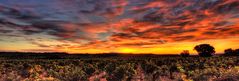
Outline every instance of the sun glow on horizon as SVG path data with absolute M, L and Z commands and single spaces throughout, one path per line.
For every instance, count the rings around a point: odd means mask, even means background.
M 146 53 L 159 54 L 179 54 L 184 50 L 189 50 L 190 54 L 197 54 L 197 53 L 194 49 L 193 51 L 194 46 L 198 45 L 199 44 L 206 43 L 210 44 L 215 47 L 216 53 L 223 53 L 225 49 L 230 48 L 237 49 L 239 46 L 237 43 L 237 42 L 239 39 L 239 38 L 229 38 L 227 39 L 221 39 L 213 40 L 215 39 L 208 40 L 204 40 L 196 42 L 185 42 L 169 43 L 154 45 L 146 47 L 143 46 L 125 47 L 122 46 L 118 48 L 86 48 L 82 49 L 81 47 L 75 47 L 74 49 L 70 46 L 63 47 L 59 47 L 53 50 L 48 49 L 44 49 L 35 47 L 35 48 L 39 50 L 27 50 L 25 49 L 30 49 L 34 48 L 30 46 L 21 46 L 17 47 L 14 45 L 7 46 L 3 48 L 4 47 L 0 47 L 1 50 L 9 50 L 6 48 L 12 49 L 14 46 L 15 50 L 22 51 L 36 52 L 47 51 L 65 52 L 72 53 L 88 53 L 92 54 L 103 53 L 113 53 L 111 52 L 119 53 L 123 53 L 142 54 Z M 231 42 L 228 42 L 229 41 Z

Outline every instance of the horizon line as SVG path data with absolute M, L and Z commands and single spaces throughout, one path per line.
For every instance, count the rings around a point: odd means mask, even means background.
M 4 52 L 9 53 L 15 53 L 13 52 L 22 53 L 43 53 L 41 54 L 48 53 L 59 53 L 72 54 L 87 54 L 91 55 L 98 54 L 122 54 L 122 55 L 126 54 L 135 55 L 139 54 L 146 55 L 151 55 L 149 54 L 154 55 L 180 55 L 180 53 L 176 53 L 172 54 L 174 53 L 169 54 L 155 53 L 123 53 L 115 52 L 101 53 L 76 53 L 62 52 L 26 52 L 12 51 L 0 51 L 0 53 Z M 215 53 L 215 55 L 220 55 L 225 53 Z M 191 53 L 190 55 L 199 55 L 197 54 Z

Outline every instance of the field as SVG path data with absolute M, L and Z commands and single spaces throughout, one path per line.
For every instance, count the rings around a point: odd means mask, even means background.
M 190 57 L 184 57 L 176 56 L 172 57 L 168 56 L 163 56 L 159 57 L 119 57 L 99 58 L 65 59 L 3 59 L 5 58 L 0 59 L 0 81 L 193 81 L 239 81 L 239 61 L 238 57 L 234 56 L 228 57 L 223 56 L 205 57 L 198 57 L 194 56 Z

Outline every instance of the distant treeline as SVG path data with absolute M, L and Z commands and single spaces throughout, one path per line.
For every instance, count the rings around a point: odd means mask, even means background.
M 9 59 L 8 58 L 18 59 L 22 59 L 35 58 L 42 58 L 42 59 L 46 58 L 53 59 L 51 58 L 55 58 L 58 59 L 63 57 L 61 56 L 65 56 L 69 54 L 62 52 L 47 52 L 41 53 L 27 52 L 0 52 L 0 57 L 5 58 Z
M 127 54 L 123 53 L 125 54 L 117 53 L 107 53 L 91 54 L 86 53 L 82 54 L 70 54 L 63 52 L 45 52 L 41 53 L 29 52 L 0 52 L 0 58 L 11 59 L 71 59 L 88 58 L 96 58 L 117 57 L 126 57 L 130 58 L 137 57 L 144 57 L 142 58 L 149 57 L 160 57 L 164 56 L 173 57 L 180 56 L 178 55 L 166 54 L 162 55 L 152 54 Z
M 141 57 L 145 58 L 150 57 L 155 57 L 155 58 L 164 56 L 165 57 L 176 57 L 181 56 L 185 57 L 192 56 L 198 56 L 196 55 L 191 55 L 190 56 L 189 51 L 185 50 L 180 54 L 163 54 L 165 55 L 159 54 L 131 54 L 113 53 L 107 53 L 91 54 L 86 53 L 76 54 L 69 54 L 65 52 L 43 52 L 39 53 L 33 52 L 0 52 L 0 58 L 3 59 L 72 59 L 89 58 L 99 58 L 116 57 L 126 57 L 128 58 Z M 234 49 L 236 50 L 230 49 L 226 49 L 224 54 L 220 55 L 221 56 L 239 56 L 239 49 Z
M 200 45 L 196 45 L 194 48 L 194 50 L 196 50 L 197 51 L 199 56 L 204 57 L 209 57 L 214 56 L 216 52 L 214 47 L 209 44 L 198 44 Z M 224 52 L 225 53 L 221 56 L 239 56 L 239 49 L 235 49 L 235 50 L 230 48 L 229 49 L 225 49 Z M 189 50 L 184 50 L 179 54 L 183 57 L 185 57 L 190 56 Z

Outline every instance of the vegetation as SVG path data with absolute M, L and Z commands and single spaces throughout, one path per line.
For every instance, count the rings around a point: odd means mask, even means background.
M 106 81 L 104 80 L 111 81 L 126 81 L 143 79 L 147 81 L 170 80 L 193 80 L 197 81 L 202 80 L 218 80 L 231 78 L 239 81 L 239 61 L 238 57 L 230 57 L 216 56 L 207 58 L 199 57 L 188 57 L 182 58 L 178 56 L 173 57 L 169 56 L 157 57 L 159 58 L 151 57 L 146 58 L 142 57 L 126 58 L 127 57 L 119 58 L 98 58 L 76 59 L 47 59 L 49 60 L 43 59 L 4 59 L 0 60 L 0 81 L 18 81 L 22 80 L 29 81 L 37 80 L 50 81 L 88 81 L 86 80 L 92 81 L 97 80 Z
M 189 54 L 189 50 L 184 50 L 179 54 L 183 57 L 187 57 L 191 54 Z
M 239 49 L 236 49 L 234 50 L 230 48 L 228 49 L 227 49 L 223 52 L 225 52 L 225 56 L 239 56 Z
M 214 56 L 212 55 L 216 52 L 215 51 L 214 47 L 209 44 L 201 44 L 194 47 L 194 49 L 198 52 L 199 56 L 207 57 Z

